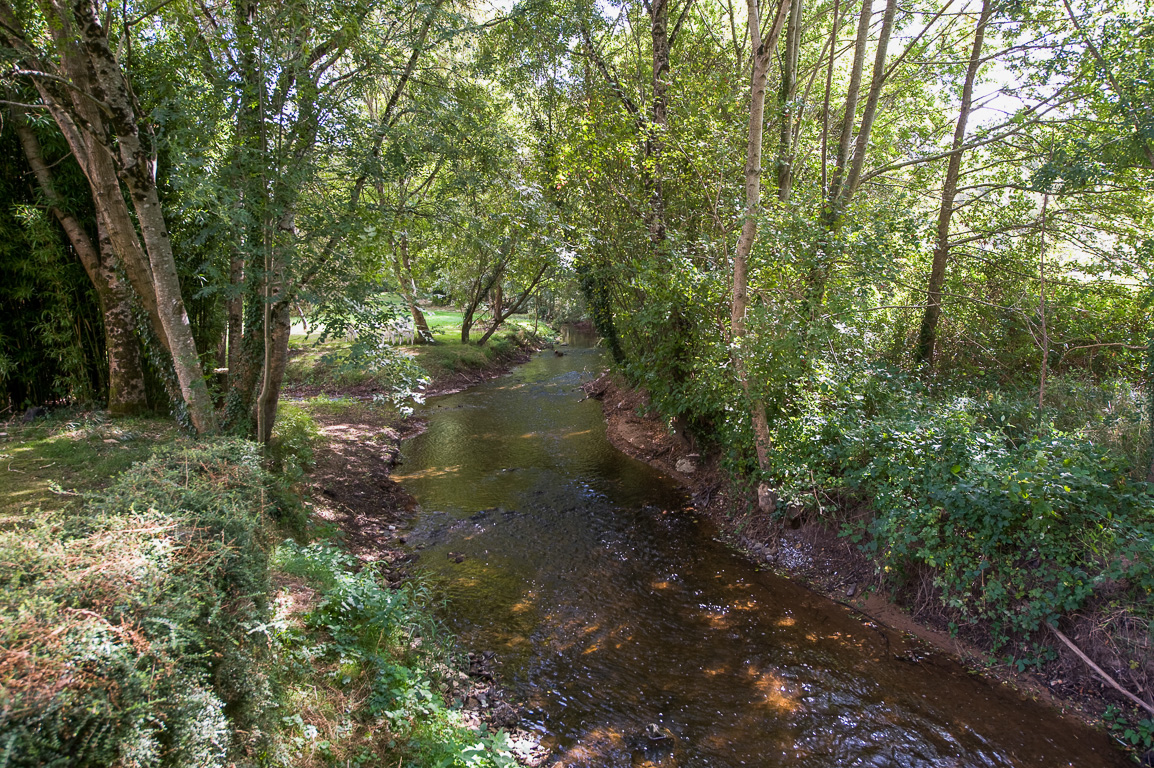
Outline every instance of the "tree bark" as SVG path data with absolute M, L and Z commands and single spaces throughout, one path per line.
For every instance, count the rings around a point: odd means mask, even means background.
M 650 0 L 653 78 L 652 82 L 653 96 L 650 124 L 647 128 L 646 140 L 646 160 L 652 167 L 650 173 L 650 202 L 647 225 L 651 241 L 658 248 L 666 240 L 665 207 L 662 174 L 662 157 L 665 145 L 665 134 L 668 124 L 668 77 L 670 69 L 669 0 Z
M 263 308 L 258 319 L 255 311 L 248 311 L 247 316 L 256 322 L 246 322 L 245 302 L 259 301 L 259 289 L 245 281 L 254 280 L 261 270 L 249 262 L 263 251 L 262 225 L 266 215 L 267 142 L 264 131 L 265 86 L 257 62 L 254 26 L 258 6 L 251 0 L 233 0 L 232 7 L 237 46 L 236 127 L 232 150 L 233 183 L 238 195 L 239 229 L 232 244 L 229 275 L 231 295 L 228 304 L 228 322 L 229 344 L 228 357 L 230 401 L 226 418 L 246 420 L 251 417 L 259 369 L 258 358 L 263 358 Z
M 147 403 L 139 344 L 135 334 L 131 291 L 117 273 L 115 256 L 109 239 L 99 236 L 99 245 L 94 245 L 88 233 L 77 219 L 66 211 L 62 200 L 53 185 L 50 169 L 43 156 L 39 142 L 22 114 L 12 111 L 11 115 L 24 152 L 51 214 L 61 226 L 95 288 L 101 308 L 109 370 L 108 410 L 114 415 L 136 415 L 147 409 Z
M 192 423 L 200 434 L 215 430 L 215 415 L 184 305 L 171 244 L 159 200 L 155 177 L 156 163 L 150 146 L 153 142 L 147 122 L 141 120 L 136 100 L 112 51 L 92 0 L 71 0 L 71 9 L 96 93 L 108 107 L 108 125 L 115 137 L 118 154 L 118 175 L 128 191 L 139 224 L 140 234 L 152 273 L 158 315 L 165 334 L 182 394 Z M 59 0 L 54 2 L 62 19 L 68 10 Z M 141 124 L 147 127 L 145 135 L 141 135 Z
M 929 369 L 933 366 L 941 308 L 942 293 L 950 251 L 949 232 L 964 149 L 965 134 L 972 103 L 973 88 L 981 63 L 985 29 L 992 12 L 992 0 L 984 0 L 977 25 L 963 87 L 960 107 L 952 142 L 952 153 L 949 158 L 943 187 L 925 309 L 920 327 L 914 362 Z
M 849 162 L 850 152 L 864 66 L 864 61 L 872 12 L 872 0 L 864 0 L 859 16 L 854 48 L 854 55 L 843 113 L 837 153 L 826 201 L 825 218 L 832 222 L 838 214 L 833 211 L 840 200 L 844 176 Z
M 797 119 L 794 102 L 797 95 L 798 69 L 801 29 L 801 19 L 803 0 L 792 0 L 785 37 L 785 50 L 781 65 L 779 146 L 778 150 L 777 173 L 778 201 L 784 203 L 788 201 L 791 194 L 793 178 L 794 144 L 795 138 L 794 125 Z
M 395 276 L 412 318 L 416 334 L 416 343 L 433 343 L 434 339 L 425 317 L 416 300 L 416 284 L 412 274 L 407 235 L 403 232 L 395 245 L 393 264 Z
M 871 82 L 856 139 L 852 161 L 841 196 L 843 201 L 835 207 L 838 216 L 843 212 L 856 191 L 865 159 L 868 153 L 869 140 L 876 115 L 879 99 L 887 77 L 886 60 L 897 7 L 897 0 L 887 0 L 875 53 Z
M 468 302 L 463 309 L 462 318 L 461 340 L 463 344 L 469 343 L 470 333 L 476 312 L 484 299 L 492 290 L 494 285 L 503 279 L 507 266 L 509 258 L 515 246 L 512 238 L 506 238 L 498 250 L 498 259 L 491 272 L 487 271 L 481 273 L 474 282 Z M 486 269 L 488 264 L 482 264 L 482 269 Z
M 230 259 L 229 285 L 234 295 L 230 295 L 227 304 L 227 362 L 229 387 L 234 388 L 239 379 L 243 341 L 243 305 L 244 261 L 242 255 L 234 251 Z
M 777 39 L 790 7 L 790 0 L 781 0 L 772 26 L 764 40 L 761 36 L 757 0 L 748 0 L 748 21 L 750 38 L 754 47 L 751 79 L 749 133 L 745 171 L 745 188 L 746 204 L 745 217 L 734 257 L 731 314 L 731 338 L 733 358 L 740 384 L 749 403 L 759 467 L 763 472 L 768 469 L 771 440 L 763 401 L 752 394 L 744 358 L 742 343 L 747 333 L 746 314 L 748 307 L 748 261 L 756 235 L 758 215 L 760 211 L 760 185 L 762 148 L 764 128 L 764 108 L 768 69 Z M 772 497 L 767 488 L 759 489 L 759 503 L 767 513 Z
M 152 321 L 155 334 L 170 353 L 183 401 L 194 427 L 202 433 L 215 430 L 215 418 L 182 299 L 171 246 L 158 199 L 148 123 L 141 120 L 137 103 L 110 45 L 93 0 L 44 0 L 42 5 L 49 18 L 48 28 L 61 63 L 61 76 L 52 76 L 52 69 L 23 36 L 18 18 L 9 2 L 0 2 L 0 17 L 5 23 L 0 35 L 35 72 L 33 80 L 46 106 L 57 122 L 91 184 L 98 217 Z M 120 188 L 122 182 L 128 190 L 136 216 L 135 225 Z M 147 140 L 142 141 L 141 125 Z
M 270 441 L 276 418 L 280 392 L 287 364 L 289 341 L 291 330 L 291 303 L 286 301 L 279 301 L 272 305 L 267 318 L 268 331 L 266 335 L 266 351 L 262 390 L 257 402 L 258 414 L 258 429 L 257 440 L 266 444 Z
M 822 216 L 822 233 L 814 263 L 809 276 L 804 310 L 812 322 L 818 319 L 838 247 L 835 243 L 843 215 L 856 191 L 867 152 L 878 103 L 886 78 L 885 63 L 898 0 L 887 0 L 882 26 L 876 48 L 871 83 L 855 141 L 854 133 L 868 34 L 872 17 L 872 0 L 865 0 L 859 16 L 853 64 L 839 140 L 837 159 Z

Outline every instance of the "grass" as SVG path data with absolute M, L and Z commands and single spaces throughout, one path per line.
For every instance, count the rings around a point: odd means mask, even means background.
M 37 510 L 46 512 L 60 510 L 76 502 L 78 495 L 102 488 L 113 477 L 149 456 L 157 444 L 179 440 L 179 430 L 170 418 L 127 418 L 111 421 L 101 412 L 64 411 L 28 424 L 12 423 L 1 429 L 0 446 L 0 530 L 19 524 Z
M 436 307 L 425 312 L 436 344 L 387 347 L 367 356 L 349 339 L 332 339 L 319 343 L 320 333 L 294 334 L 290 337 L 290 361 L 286 369 L 285 384 L 291 390 L 311 390 L 333 394 L 352 391 L 358 394 L 415 391 L 421 387 L 421 379 L 437 379 L 486 369 L 509 358 L 525 346 L 536 324 L 539 336 L 548 336 L 553 332 L 547 326 L 534 322 L 532 315 L 516 315 L 483 346 L 460 343 L 461 312 Z

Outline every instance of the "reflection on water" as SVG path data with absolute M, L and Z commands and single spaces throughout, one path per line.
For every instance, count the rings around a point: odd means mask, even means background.
M 1054 714 L 958 669 L 951 661 L 932 655 L 918 662 L 897 659 L 891 645 L 901 640 L 853 619 L 842 607 L 756 569 L 718 544 L 708 526 L 694 519 L 675 485 L 654 470 L 617 452 L 605 439 L 599 406 L 584 399 L 578 387 L 602 363 L 597 349 L 565 347 L 561 356 L 547 350 L 509 375 L 467 392 L 435 399 L 424 408 L 429 430 L 407 443 L 397 477 L 423 508 L 410 542 L 423 545 L 420 566 L 445 587 L 453 609 L 445 618 L 471 649 L 497 651 L 503 684 L 527 705 L 527 717 L 564 766 L 1125 766 L 1104 736 L 1058 719 Z

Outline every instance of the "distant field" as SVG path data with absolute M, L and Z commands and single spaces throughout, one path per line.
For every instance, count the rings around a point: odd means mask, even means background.
M 459 340 L 463 313 L 451 307 L 422 307 L 426 320 L 435 338 L 439 341 L 448 341 Z M 321 328 L 310 324 L 307 333 L 303 324 L 299 319 L 294 319 L 291 334 L 294 346 L 318 339 Z M 533 314 L 517 314 L 508 319 L 503 326 L 508 330 L 518 327 L 531 331 L 535 324 Z M 478 339 L 488 329 L 487 319 L 474 324 L 471 335 Z

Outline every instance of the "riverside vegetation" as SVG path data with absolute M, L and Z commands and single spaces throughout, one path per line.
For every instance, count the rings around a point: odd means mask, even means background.
M 48 492 L 36 509 L 6 509 L 9 527 L 0 534 L 0 625 L 4 626 L 0 656 L 0 757 L 4 766 L 81 765 L 171 766 L 393 764 L 464 766 L 514 766 L 504 734 L 469 728 L 452 702 L 460 663 L 452 642 L 429 613 L 432 595 L 416 582 L 390 586 L 379 571 L 344 552 L 339 531 L 308 518 L 304 481 L 320 437 L 307 400 L 284 407 L 266 457 L 258 444 L 238 438 L 188 439 L 157 420 L 113 426 L 99 414 L 8 428 L 6 498 L 45 486 Z M 403 418 L 391 401 L 375 403 L 320 397 L 318 409 L 375 408 L 390 422 Z M 480 370 L 468 349 L 460 359 L 444 348 L 437 353 L 440 366 Z M 405 390 L 405 381 L 382 370 L 371 381 L 393 395 Z M 523 344 L 504 336 L 493 352 Z M 63 478 L 80 493 L 46 478 Z
M 719 459 L 744 500 L 733 511 L 770 525 L 803 520 L 846 535 L 870 559 L 871 583 L 1008 666 L 1036 673 L 1061 695 L 1101 694 L 1093 708 L 1135 750 L 1154 750 L 1154 320 L 1154 71 L 1154 7 L 1149 0 L 915 0 L 660 1 L 526 0 L 494 8 L 460 0 L 235 0 L 227 3 L 0 0 L 0 344 L 0 409 L 14 419 L 39 407 L 106 409 L 112 421 L 8 427 L 5 514 L 6 576 L 49 630 L 5 629 L 5 703 L 43 644 L 100 641 L 112 666 L 153 652 L 155 675 L 126 677 L 93 712 L 113 712 L 156 760 L 215 743 L 209 731 L 159 730 L 150 707 L 177 705 L 246 723 L 245 697 L 262 696 L 258 677 L 213 694 L 213 678 L 235 652 L 222 638 L 268 610 L 253 591 L 276 538 L 263 523 L 252 530 L 252 557 L 218 552 L 208 531 L 239 523 L 239 507 L 147 512 L 154 506 L 70 497 L 99 482 L 78 480 L 151 460 L 155 477 L 229 483 L 228 503 L 292 521 L 291 505 L 272 479 L 282 393 L 312 396 L 341 388 L 403 410 L 424 374 L 395 345 L 413 342 L 430 368 L 488 356 L 510 326 L 590 318 L 618 369 L 672 429 Z M 75 605 L 57 595 L 52 556 L 98 572 L 123 537 L 143 546 L 142 581 L 175 618 L 149 613 L 128 579 Z M 255 719 L 231 743 L 249 752 L 271 731 Z M 98 720 L 62 737 L 96 745 L 111 731 Z M 203 478 L 178 453 L 224 451 Z M 176 593 L 186 580 L 214 589 L 197 608 Z M 322 350 L 294 342 L 305 325 L 326 335 Z M 152 441 L 181 446 L 150 460 Z

